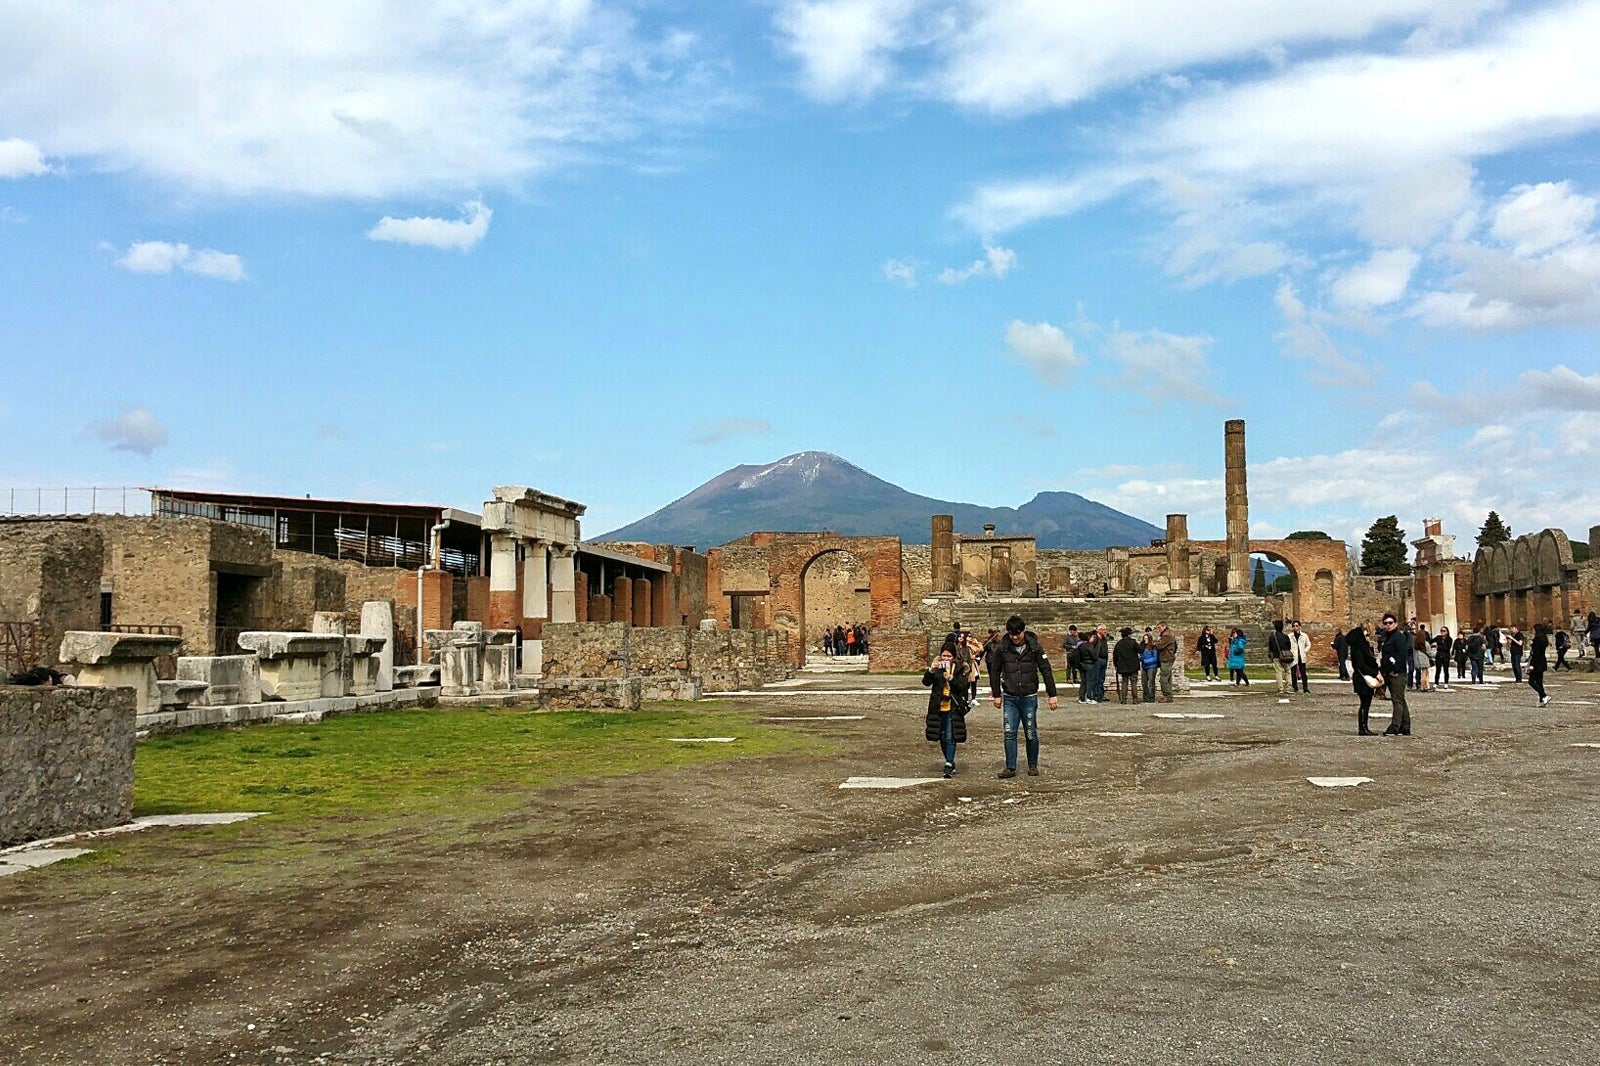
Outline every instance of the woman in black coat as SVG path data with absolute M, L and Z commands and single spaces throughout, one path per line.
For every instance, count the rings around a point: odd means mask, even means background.
M 1534 637 L 1531 645 L 1528 663 L 1528 683 L 1539 697 L 1538 706 L 1543 707 L 1550 701 L 1544 687 L 1544 677 L 1548 664 L 1548 650 L 1550 643 L 1550 625 L 1546 623 L 1537 623 L 1534 628 Z
M 1370 709 L 1376 689 L 1368 684 L 1368 680 L 1381 677 L 1378 662 L 1364 629 L 1358 624 L 1346 634 L 1346 646 L 1351 667 L 1353 690 L 1359 699 L 1358 720 L 1358 735 L 1366 736 L 1375 735 L 1369 728 Z
M 970 707 L 968 700 L 970 661 L 964 665 L 957 661 L 955 649 L 947 645 L 923 674 L 922 684 L 931 688 L 925 726 L 926 739 L 940 744 L 944 758 L 943 777 L 952 778 L 955 768 L 956 745 L 967 740 L 965 717 Z

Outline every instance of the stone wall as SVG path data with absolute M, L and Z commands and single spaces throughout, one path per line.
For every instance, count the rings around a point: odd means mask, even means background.
M 36 651 L 39 663 L 57 667 L 62 634 L 70 630 L 91 630 L 99 628 L 100 578 L 104 545 L 100 534 L 84 522 L 67 521 L 0 522 L 0 620 L 34 622 L 39 626 Z
M 135 696 L 132 689 L 54 688 L 0 686 L 0 846 L 76 831 L 103 828 L 128 822 L 131 818 L 134 780 Z
M 913 608 L 932 594 L 932 545 L 902 545 L 902 594 L 909 607 Z
M 823 625 L 847 625 L 866 620 L 871 612 L 869 576 L 865 567 L 854 556 L 840 552 L 830 552 L 818 557 L 806 570 L 804 595 L 806 616 L 809 626 L 808 643 L 815 643 Z
M 1349 587 L 1349 616 L 1352 623 L 1371 622 L 1375 626 L 1385 612 L 1392 612 L 1403 618 L 1405 614 L 1405 603 L 1410 589 L 1410 579 L 1398 577 L 1373 577 L 1357 575 L 1351 579 Z
M 619 678 L 625 676 L 700 678 L 706 690 L 751 689 L 790 676 L 787 636 L 772 630 L 724 630 L 705 632 L 685 627 L 632 627 L 622 623 L 546 623 L 543 639 L 544 678 Z
M 932 651 L 943 639 L 942 633 L 936 635 L 929 632 L 884 632 L 873 632 L 870 639 L 869 654 L 869 673 L 907 672 L 922 672 L 932 659 Z

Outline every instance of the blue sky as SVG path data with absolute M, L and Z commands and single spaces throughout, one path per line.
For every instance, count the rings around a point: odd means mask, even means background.
M 1600 4 L 1421 0 L 1058 3 L 961 0 L 778 0 L 722 3 L 531 1 L 0 3 L 0 352 L 10 386 L 0 395 L 0 487 L 141 484 L 437 502 L 477 508 L 493 484 L 524 483 L 586 502 L 593 534 L 653 511 L 727 467 L 809 449 L 832 451 L 914 492 L 1012 506 L 1047 488 L 1073 490 L 1154 522 L 1186 510 L 1194 536 L 1221 536 L 1222 420 L 1249 420 L 1253 530 L 1262 537 L 1315 527 L 1349 539 L 1389 512 L 1414 536 L 1427 515 L 1468 538 L 1492 506 L 1520 533 L 1554 523 L 1579 537 L 1600 520 L 1600 227 Z

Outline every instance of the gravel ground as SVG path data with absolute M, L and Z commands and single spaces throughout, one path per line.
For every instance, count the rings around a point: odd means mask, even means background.
M 937 776 L 938 750 L 921 739 L 923 706 L 914 678 L 838 675 L 735 703 L 781 716 L 863 714 L 864 720 L 784 724 L 841 739 L 837 756 L 751 760 L 593 781 L 534 794 L 514 815 L 447 834 L 398 831 L 351 862 L 321 836 L 252 853 L 252 832 L 152 831 L 112 861 L 19 875 L 0 884 L 0 1004 L 7 1019 L 3 1060 L 20 1063 L 924 1063 L 1015 1060 L 1054 1063 L 1585 1063 L 1600 1061 L 1599 749 L 1572 746 L 1600 742 L 1600 682 L 1561 678 L 1551 707 L 1536 710 L 1530 689 L 1507 684 L 1413 696 L 1413 738 L 1357 738 L 1349 687 L 1328 682 L 1286 706 L 1262 684 L 1247 694 L 1205 685 L 1172 707 L 1077 706 L 1042 712 L 1043 776 L 999 782 L 999 714 L 986 704 L 973 714 L 957 778 L 890 792 L 838 790 L 849 775 Z M 1359 788 L 1317 789 L 1310 775 L 1367 775 Z M 1217 720 L 1156 720 L 1153 710 L 1223 713 Z

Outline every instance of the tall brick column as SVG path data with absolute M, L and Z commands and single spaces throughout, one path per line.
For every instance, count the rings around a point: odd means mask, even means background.
M 952 594 L 958 591 L 959 572 L 955 566 L 953 542 L 953 515 L 933 515 L 931 521 L 932 543 L 932 592 Z
M 1166 553 L 1169 590 L 1174 593 L 1188 593 L 1192 591 L 1187 514 L 1168 514 L 1166 522 Z
M 648 579 L 640 578 L 633 581 L 633 605 L 632 618 L 635 626 L 644 627 L 650 627 L 653 621 L 652 604 L 652 585 Z
M 651 599 L 652 607 L 651 624 L 657 627 L 674 626 L 678 624 L 678 619 L 674 615 L 676 598 L 673 592 L 676 579 L 674 574 L 662 574 L 651 580 Z
M 1248 500 L 1246 466 L 1245 420 L 1233 419 L 1225 422 L 1225 506 L 1228 571 L 1227 592 L 1240 593 L 1249 591 L 1251 582 L 1248 515 Z
M 612 621 L 632 624 L 633 596 L 633 582 L 628 577 L 616 577 L 613 587 Z

